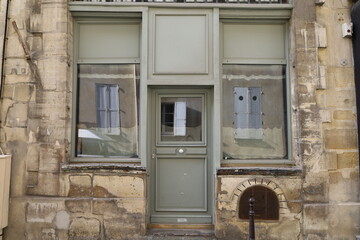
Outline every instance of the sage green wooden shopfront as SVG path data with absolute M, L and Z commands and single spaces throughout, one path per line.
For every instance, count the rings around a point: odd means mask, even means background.
M 70 2 L 69 8 L 74 20 L 74 71 L 73 108 L 72 155 L 71 162 L 110 162 L 139 164 L 145 168 L 148 175 L 148 224 L 213 224 L 215 220 L 216 171 L 222 167 L 253 166 L 295 166 L 292 135 L 290 107 L 292 86 L 288 67 L 291 45 L 291 4 L 163 3 L 104 3 Z

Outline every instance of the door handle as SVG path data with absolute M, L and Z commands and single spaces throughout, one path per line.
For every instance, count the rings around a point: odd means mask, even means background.
M 152 159 L 155 159 L 156 158 L 156 154 L 154 153 L 152 153 L 151 156 Z
M 175 150 L 177 154 L 185 154 L 186 153 L 186 149 L 182 148 L 179 148 Z

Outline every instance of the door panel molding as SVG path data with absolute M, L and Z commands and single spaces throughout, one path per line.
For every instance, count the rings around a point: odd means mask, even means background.
M 168 157 L 156 157 L 156 172 L 155 195 L 155 210 L 158 211 L 185 212 L 183 211 L 194 212 L 205 212 L 208 210 L 207 201 L 207 157 L 190 158 Z M 172 199 L 173 202 L 179 204 L 179 207 L 171 207 L 161 206 L 161 202 L 165 197 L 169 198 L 169 196 L 164 196 L 164 191 L 172 191 L 168 194 L 173 194 Z M 199 200 L 193 198 L 195 197 L 192 192 L 186 192 L 189 191 L 196 191 L 195 188 L 199 188 L 202 187 L 203 194 L 197 197 L 203 197 Z M 196 174 L 201 174 L 202 170 L 203 176 L 198 177 L 200 181 L 191 183 L 188 178 L 194 178 Z M 182 199 L 188 202 L 188 206 L 181 206 Z M 202 161 L 202 163 L 191 164 L 190 161 Z M 171 182 L 172 178 L 177 178 L 178 182 Z M 187 169 L 182 166 L 180 166 L 187 163 Z M 167 181 L 163 183 L 163 178 L 167 178 Z M 166 169 L 159 169 L 162 168 L 166 164 Z M 195 202 L 197 206 L 191 207 Z M 170 171 L 172 170 L 178 171 L 176 173 Z M 181 186 L 181 182 L 185 182 L 183 186 Z M 165 205 L 169 203 L 163 202 Z M 162 176 L 164 175 L 171 175 L 169 176 Z M 176 202 L 176 195 L 178 200 Z M 163 162 L 167 160 L 167 163 Z M 193 189 L 189 189 L 190 186 Z M 201 182 L 201 177 L 203 181 Z

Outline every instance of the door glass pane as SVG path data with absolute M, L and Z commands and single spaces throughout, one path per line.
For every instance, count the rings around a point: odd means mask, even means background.
M 106 65 L 94 64 L 92 65 L 78 65 L 78 92 L 77 121 L 76 129 L 77 133 L 76 142 L 76 157 L 131 157 L 135 158 L 138 157 L 138 101 L 139 97 L 138 93 L 139 79 L 139 64 Z
M 178 141 L 195 142 L 203 140 L 202 133 L 202 97 L 162 97 L 161 100 L 161 141 Z

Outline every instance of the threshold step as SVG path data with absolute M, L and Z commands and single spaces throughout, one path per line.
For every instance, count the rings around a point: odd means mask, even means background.
M 147 238 L 145 239 L 162 240 L 185 240 L 189 239 L 196 240 L 215 240 L 214 230 L 212 229 L 151 229 L 148 231 Z

